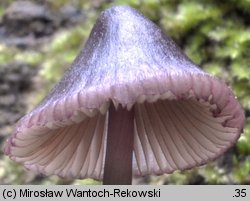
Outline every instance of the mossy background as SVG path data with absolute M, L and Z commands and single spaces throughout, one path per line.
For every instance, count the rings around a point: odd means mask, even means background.
M 153 184 L 250 184 L 250 0 L 223 0 L 219 1 L 213 0 L 132 0 L 96 0 L 92 1 L 78 0 L 40 0 L 32 2 L 42 5 L 46 5 L 51 12 L 56 13 L 65 6 L 71 5 L 84 15 L 84 20 L 77 21 L 68 26 L 61 24 L 49 35 L 43 37 L 43 41 L 35 46 L 26 47 L 10 44 L 1 34 L 0 49 L 0 79 L 14 63 L 20 63 L 32 71 L 36 71 L 33 75 L 30 84 L 35 85 L 25 92 L 25 103 L 23 103 L 22 112 L 26 113 L 36 105 L 62 76 L 64 72 L 73 60 L 86 40 L 95 21 L 101 11 L 113 5 L 127 4 L 139 10 L 163 29 L 168 35 L 172 37 L 188 56 L 197 64 L 206 71 L 226 81 L 231 87 L 245 110 L 247 119 L 244 131 L 237 144 L 224 155 L 216 161 L 206 165 L 189 171 L 177 172 L 171 175 L 153 176 L 134 180 L 134 183 Z M 90 179 L 73 181 L 61 179 L 55 176 L 46 177 L 25 171 L 22 166 L 12 161 L 1 153 L 0 158 L 0 184 L 98 184 L 100 183 Z M 2 18 L 1 26 L 5 26 L 4 17 L 7 9 L 15 0 L 0 1 L 0 18 Z M 8 123 L 8 129 L 0 129 L 0 142 L 2 146 L 6 136 L 10 134 L 14 124 Z M 1 106 L 0 115 L 2 110 L 6 110 L 10 108 Z M 3 125 L 6 116 L 2 115 Z M 1 93 L 0 95 L 0 107 L 1 105 Z

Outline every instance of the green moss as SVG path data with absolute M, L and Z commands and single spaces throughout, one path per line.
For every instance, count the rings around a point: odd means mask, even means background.
M 76 185 L 100 185 L 103 184 L 99 181 L 98 181 L 91 179 L 84 179 L 82 180 L 77 180 L 73 183 Z
M 16 61 L 18 61 L 29 64 L 33 66 L 39 65 L 42 61 L 43 62 L 44 57 L 42 53 L 34 51 L 26 51 L 22 52 L 19 52 L 14 55 L 13 58 Z
M 4 7 L 0 5 L 0 19 L 4 14 L 5 8 Z
M 237 148 L 240 154 L 244 156 L 250 155 L 250 142 L 249 144 L 250 140 L 250 119 L 247 123 L 247 124 L 244 129 L 244 133 L 240 138 L 237 144 Z
M 14 48 L 9 48 L 5 45 L 0 43 L 0 64 L 5 64 L 9 63 L 13 61 L 13 54 L 14 56 L 17 50 Z
M 250 180 L 250 160 L 246 160 L 246 161 L 239 163 L 234 170 L 233 175 L 236 182 L 237 180 L 237 183 L 245 184 L 249 184 Z

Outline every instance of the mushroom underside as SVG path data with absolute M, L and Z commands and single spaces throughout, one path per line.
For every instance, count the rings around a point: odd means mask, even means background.
M 214 115 L 217 106 L 201 99 L 189 98 L 190 99 L 170 100 L 161 100 L 151 103 L 150 102 L 138 103 L 134 104 L 134 139 L 133 162 L 133 175 L 141 175 L 171 173 L 176 170 L 180 170 L 189 169 L 195 166 L 201 165 L 210 160 L 214 159 L 227 150 L 236 140 L 240 134 L 240 129 L 226 126 L 226 121 L 234 117 L 227 115 Z M 12 159 L 25 164 L 26 168 L 49 175 L 56 174 L 63 177 L 72 178 L 92 178 L 100 180 L 103 178 L 103 170 L 105 158 L 108 119 L 109 113 L 104 114 L 98 113 L 95 116 L 86 118 L 82 114 L 82 121 L 78 120 L 77 124 L 68 125 L 63 128 L 58 127 L 50 128 L 45 127 L 33 128 L 37 132 L 20 132 L 15 134 L 10 140 L 8 153 Z M 81 117 L 80 110 L 77 117 Z

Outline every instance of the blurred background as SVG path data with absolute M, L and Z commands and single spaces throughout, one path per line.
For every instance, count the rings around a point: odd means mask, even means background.
M 136 8 L 162 28 L 168 35 L 172 37 L 188 56 L 197 64 L 206 71 L 226 81 L 232 88 L 245 110 L 247 118 L 247 122 L 243 134 L 236 145 L 216 161 L 201 167 L 187 171 L 179 172 L 169 175 L 134 178 L 134 184 L 250 184 L 250 0 L 244 0 L 142 0 L 94 0 L 90 1 L 80 0 L 33 0 L 24 1 L 6 0 L 0 2 L 0 145 L 1 149 L 7 136 L 11 134 L 15 122 L 38 104 L 53 86 L 58 81 L 74 59 L 83 45 L 101 11 L 113 5 L 127 4 Z M 22 166 L 12 161 L 0 151 L 0 184 L 102 184 L 91 179 L 79 180 L 63 180 L 55 176 L 46 177 L 24 170 Z

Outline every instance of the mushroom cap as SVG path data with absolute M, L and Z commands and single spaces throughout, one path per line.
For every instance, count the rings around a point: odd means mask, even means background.
M 23 163 L 26 168 L 49 175 L 56 174 L 63 177 L 74 178 L 87 178 L 102 179 L 105 153 L 109 104 L 112 102 L 116 107 L 120 106 L 129 110 L 133 107 L 135 112 L 134 127 L 133 175 L 141 175 L 171 173 L 176 170 L 182 170 L 201 165 L 218 157 L 236 142 L 242 131 L 245 121 L 244 112 L 231 90 L 225 83 L 206 73 L 189 60 L 173 41 L 163 33 L 161 29 L 134 9 L 127 6 L 114 6 L 102 12 L 95 25 L 85 46 L 61 80 L 41 103 L 31 112 L 18 121 L 13 134 L 6 142 L 4 151 L 13 160 Z

